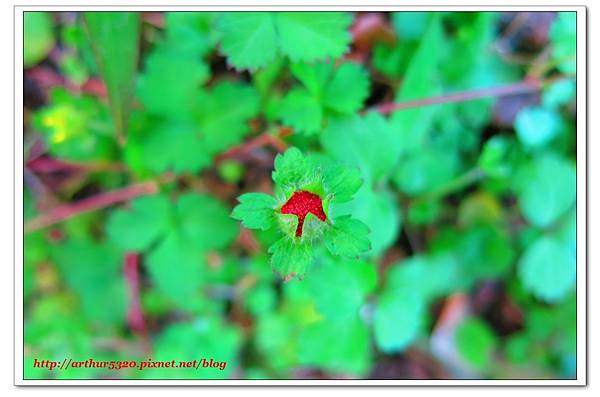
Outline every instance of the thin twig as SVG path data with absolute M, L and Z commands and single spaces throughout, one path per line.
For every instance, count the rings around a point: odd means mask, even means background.
M 124 275 L 129 291 L 129 304 L 127 316 L 128 325 L 133 332 L 139 336 L 141 344 L 141 350 L 146 354 L 150 354 L 150 344 L 148 339 L 148 335 L 144 318 L 141 306 L 140 295 L 140 278 L 139 273 L 140 257 L 138 252 L 126 252 L 124 259 Z
M 439 104 L 463 102 L 488 97 L 497 97 L 521 94 L 539 91 L 545 84 L 573 77 L 569 76 L 558 76 L 558 77 L 545 80 L 533 79 L 527 79 L 519 82 L 501 86 L 479 89 L 465 91 L 438 96 L 400 102 L 395 102 L 385 103 L 375 107 L 374 110 L 384 114 L 391 113 L 395 111 Z
M 166 182 L 174 177 L 170 174 L 166 174 L 157 180 L 153 180 L 131 185 L 124 188 L 111 191 L 87 198 L 74 203 L 70 203 L 59 206 L 26 222 L 25 229 L 26 233 L 34 231 L 68 219 L 80 214 L 104 208 L 114 204 L 132 199 L 139 196 L 157 193 L 161 182 Z
M 284 152 L 288 145 L 281 139 L 292 134 L 292 129 L 281 127 L 276 135 L 266 132 L 265 132 L 228 150 L 217 157 L 216 161 L 220 162 L 227 159 L 235 158 L 248 153 L 258 148 L 270 145 L 275 148 L 278 152 Z

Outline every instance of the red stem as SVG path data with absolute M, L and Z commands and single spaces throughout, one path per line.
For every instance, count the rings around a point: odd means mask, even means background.
M 125 254 L 124 265 L 124 273 L 125 279 L 129 288 L 129 298 L 130 296 L 127 318 L 129 326 L 134 332 L 145 333 L 145 323 L 141 308 L 139 280 L 139 254 L 135 252 L 129 252 Z
M 25 227 L 25 232 L 31 232 L 48 226 L 70 218 L 76 215 L 99 209 L 143 195 L 153 194 L 159 191 L 159 181 L 148 181 L 136 184 L 124 188 L 111 191 L 87 198 L 74 203 L 70 203 L 59 206 L 26 222 Z
M 391 113 L 395 111 L 438 104 L 462 102 L 487 97 L 493 97 L 506 96 L 539 91 L 542 86 L 542 81 L 535 79 L 531 79 L 516 83 L 500 86 L 460 92 L 439 96 L 400 102 L 385 103 L 376 107 L 375 110 L 381 113 L 386 114 Z

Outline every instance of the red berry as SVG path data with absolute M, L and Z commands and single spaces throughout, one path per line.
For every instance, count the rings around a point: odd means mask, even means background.
M 302 230 L 304 221 L 307 214 L 311 213 L 322 221 L 326 221 L 326 216 L 323 210 L 322 201 L 318 195 L 307 191 L 299 191 L 294 193 L 291 197 L 281 208 L 281 214 L 295 214 L 298 218 L 298 223 L 295 235 L 298 237 L 302 237 Z

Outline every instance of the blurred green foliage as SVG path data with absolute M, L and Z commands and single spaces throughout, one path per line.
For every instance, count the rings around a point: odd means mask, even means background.
M 516 63 L 498 49 L 500 41 L 518 41 L 507 28 L 514 14 L 487 12 L 383 13 L 377 32 L 361 47 L 359 21 L 366 13 L 284 12 L 63 13 L 25 12 L 24 73 L 42 93 L 43 107 L 32 105 L 26 94 L 26 167 L 24 202 L 26 224 L 59 203 L 73 203 L 140 182 L 154 184 L 156 192 L 71 218 L 24 235 L 25 378 L 264 379 L 311 378 L 457 377 L 468 378 L 573 378 L 576 370 L 576 255 L 575 12 L 553 14 L 549 26 L 532 26 L 548 33 L 543 43 L 528 49 L 526 63 Z M 35 359 L 143 360 L 185 361 L 204 358 L 227 362 L 226 368 L 167 368 L 133 369 L 73 368 L 50 371 L 32 366 Z M 541 92 L 419 106 L 383 114 L 376 106 L 516 83 L 527 76 L 541 82 Z M 329 223 L 308 214 L 302 239 L 295 238 L 297 217 L 280 213 L 281 206 L 299 189 L 318 193 Z M 43 172 L 31 165 L 41 156 L 84 168 Z M 62 84 L 35 84 L 39 70 L 61 74 Z M 444 367 L 443 375 L 414 357 L 419 351 Z M 292 147 L 279 156 L 266 145 Z M 124 260 L 134 253 L 134 279 Z M 510 50 L 523 56 L 518 42 Z

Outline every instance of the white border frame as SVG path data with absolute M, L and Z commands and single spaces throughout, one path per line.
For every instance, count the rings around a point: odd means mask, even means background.
M 270 5 L 252 6 L 187 6 L 148 6 L 132 5 L 43 6 L 14 5 L 14 25 L 14 181 L 15 195 L 14 230 L 15 234 L 14 257 L 14 385 L 97 386 L 133 385 L 146 386 L 171 385 L 178 386 L 203 385 L 238 386 L 371 386 L 376 385 L 429 386 L 587 386 L 587 349 L 588 345 L 587 324 L 587 170 L 588 163 L 587 150 L 587 10 L 585 6 L 395 6 L 312 5 L 298 6 L 293 5 L 281 6 Z M 23 11 L 122 11 L 126 10 L 141 11 L 234 11 L 271 10 L 304 11 L 317 8 L 321 11 L 337 11 L 341 9 L 352 11 L 570 11 L 577 12 L 577 113 L 576 117 L 577 131 L 577 320 L 577 367 L 575 380 L 27 380 L 23 379 L 23 242 L 23 105 Z

